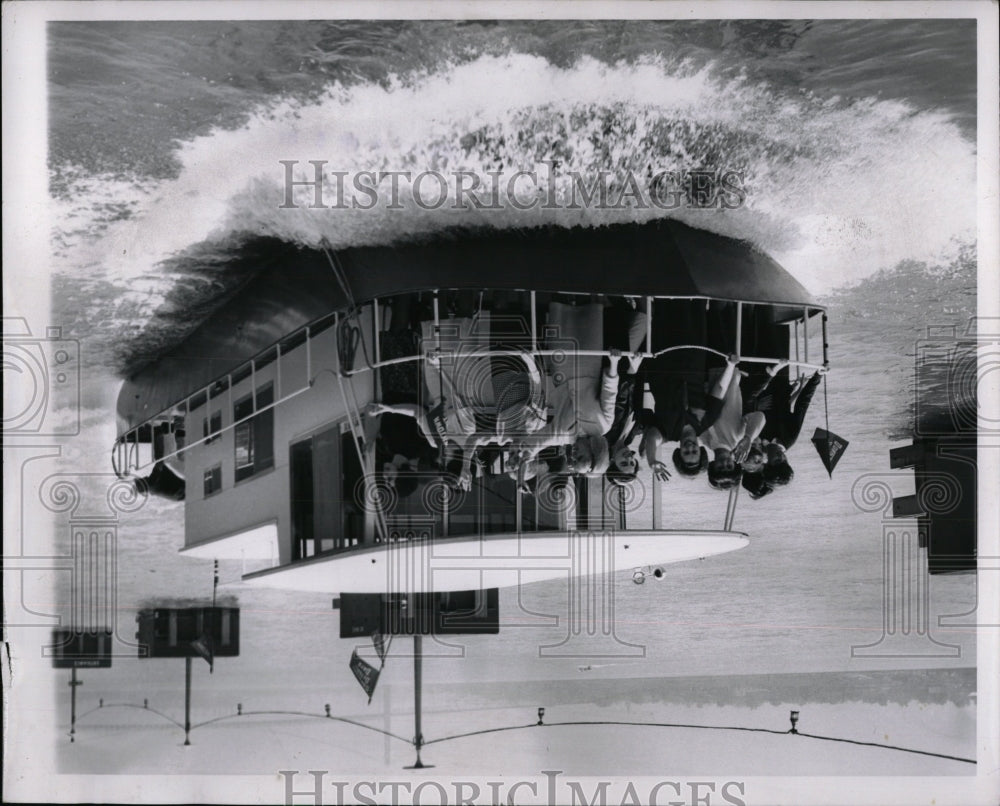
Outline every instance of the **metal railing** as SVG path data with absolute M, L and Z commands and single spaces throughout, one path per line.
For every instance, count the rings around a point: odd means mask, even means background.
M 441 347 L 441 319 L 438 301 L 439 289 L 433 292 L 433 345 L 431 349 L 400 357 L 382 359 L 379 341 L 379 299 L 364 304 L 372 308 L 374 336 L 373 362 L 365 349 L 363 365 L 344 367 L 340 358 L 342 347 L 340 325 L 356 317 L 364 305 L 345 315 L 335 312 L 294 331 L 227 373 L 218 377 L 162 411 L 129 429 L 116 440 L 111 451 L 112 468 L 119 478 L 128 478 L 158 462 L 182 456 L 184 452 L 210 441 L 254 418 L 257 414 L 282 404 L 310 389 L 318 374 L 313 371 L 312 339 L 334 327 L 338 360 L 337 373 L 339 378 L 347 378 L 386 367 L 443 358 L 502 357 L 556 357 L 566 355 L 567 349 L 538 347 L 539 339 L 536 311 L 536 292 L 531 291 L 530 349 L 504 349 L 446 350 Z M 165 426 L 176 417 L 187 417 L 190 413 L 220 396 L 211 394 L 213 389 L 223 388 L 228 408 L 232 412 L 233 385 L 250 378 L 254 410 L 249 414 L 161 456 L 153 456 L 147 461 L 140 461 L 139 446 L 146 443 L 140 436 L 148 430 L 151 444 L 154 440 L 153 428 Z M 739 357 L 739 362 L 776 365 L 783 362 L 795 370 L 823 371 L 828 366 L 827 315 L 822 308 L 803 307 L 801 319 L 793 319 L 795 346 L 795 360 L 740 355 L 743 302 L 736 302 L 737 327 L 733 353 Z M 283 393 L 281 363 L 285 344 L 305 348 L 305 385 Z M 275 366 L 275 400 L 259 409 L 256 405 L 256 373 L 273 362 Z M 822 313 L 822 364 L 809 362 L 809 318 Z M 698 350 L 726 359 L 729 354 L 701 344 L 670 345 L 657 351 L 641 351 L 633 354 L 646 360 L 683 350 Z M 678 297 L 646 297 L 646 346 L 651 346 L 654 302 L 658 299 L 674 299 Z M 582 349 L 570 351 L 575 355 L 583 357 L 609 357 L 622 351 Z M 802 323 L 802 351 L 800 355 L 799 323 Z M 702 296 L 684 299 L 709 299 Z

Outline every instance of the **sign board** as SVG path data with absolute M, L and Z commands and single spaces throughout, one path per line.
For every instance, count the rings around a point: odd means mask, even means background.
M 53 630 L 52 645 L 46 648 L 52 659 L 54 668 L 109 668 L 112 664 L 111 646 L 112 632 L 107 629 L 91 631 L 58 628 Z
M 376 634 L 387 635 L 426 635 L 499 634 L 499 599 L 497 587 L 484 590 L 480 590 L 402 595 L 392 594 L 342 594 L 339 599 L 341 638 L 366 637 Z
M 147 657 L 205 657 L 205 646 L 211 647 L 211 658 L 239 656 L 239 607 L 204 607 L 172 608 L 152 608 L 141 610 L 136 618 L 138 625 L 136 636 L 140 644 L 148 648 Z

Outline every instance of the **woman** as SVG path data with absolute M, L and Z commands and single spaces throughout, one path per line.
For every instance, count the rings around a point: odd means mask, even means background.
M 734 385 L 738 391 L 738 383 L 734 382 L 737 360 L 736 356 L 730 356 L 725 367 L 716 377 L 707 396 L 698 387 L 690 372 L 676 375 L 665 373 L 651 377 L 650 383 L 656 406 L 651 425 L 647 426 L 642 450 L 655 477 L 661 481 L 668 481 L 671 476 L 665 464 L 659 457 L 660 448 L 667 440 L 677 440 L 680 446 L 673 451 L 672 460 L 677 471 L 686 476 L 696 476 L 709 465 L 708 454 L 702 442 L 704 436 L 716 423 L 723 412 L 725 400 Z
M 741 464 L 748 456 L 752 444 L 758 437 L 765 424 L 765 417 L 762 411 L 743 413 L 743 399 L 739 380 L 732 380 L 728 385 L 718 419 L 701 435 L 705 445 L 713 451 L 714 457 L 708 465 L 708 481 L 715 489 L 728 489 L 740 483 L 742 472 Z M 735 367 L 736 356 L 730 356 L 729 366 Z M 759 456 L 754 460 L 759 462 Z

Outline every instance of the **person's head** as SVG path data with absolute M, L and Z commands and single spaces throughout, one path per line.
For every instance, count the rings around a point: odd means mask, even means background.
M 794 476 L 793 470 L 788 463 L 784 448 L 778 442 L 772 442 L 766 445 L 767 462 L 762 470 L 763 479 L 772 486 L 787 485 Z
M 720 448 L 715 451 L 714 458 L 708 464 L 708 480 L 710 485 L 717 489 L 729 489 L 740 483 L 743 471 L 741 465 L 735 462 L 732 452 L 725 448 Z
M 741 464 L 745 474 L 759 474 L 761 471 L 766 461 L 766 454 L 760 440 L 756 439 L 752 443 L 748 454 Z
M 621 477 L 628 477 L 628 479 L 634 479 L 637 475 L 639 464 L 638 456 L 635 450 L 630 448 L 628 444 L 617 444 L 611 452 L 610 460 L 609 475 L 614 474 Z
M 603 436 L 582 436 L 569 446 L 567 454 L 570 469 L 574 472 L 580 474 L 600 474 L 606 471 L 610 462 L 608 445 Z
M 674 464 L 679 473 L 689 476 L 695 476 L 708 466 L 708 456 L 707 451 L 700 443 L 693 427 L 687 424 L 682 431 L 679 446 L 673 451 L 672 458 Z
M 381 475 L 384 481 L 394 488 L 399 499 L 405 498 L 413 494 L 419 486 L 419 480 L 416 474 L 418 468 L 416 460 L 409 460 L 402 457 L 396 457 L 393 462 L 384 462 Z
M 742 486 L 748 493 L 752 499 L 756 500 L 765 496 L 773 492 L 773 487 L 765 481 L 761 472 L 744 472 L 741 479 Z

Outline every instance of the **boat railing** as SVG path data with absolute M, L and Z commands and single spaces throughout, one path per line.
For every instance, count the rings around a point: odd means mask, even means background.
M 439 358 L 529 356 L 541 358 L 565 355 L 568 349 L 541 347 L 536 314 L 536 291 L 530 291 L 531 303 L 530 327 L 524 348 L 510 349 L 445 350 L 441 347 L 440 336 L 442 322 L 438 300 L 440 289 L 433 291 L 433 338 L 428 348 L 410 355 L 382 359 L 378 335 L 380 331 L 379 299 L 371 300 L 349 313 L 334 312 L 289 334 L 225 374 L 216 378 L 183 399 L 127 430 L 116 439 L 111 452 L 112 467 L 118 478 L 129 478 L 159 462 L 182 457 L 186 451 L 206 443 L 309 390 L 319 374 L 330 368 L 314 371 L 312 340 L 322 333 L 334 327 L 339 381 L 386 367 Z M 226 396 L 228 411 L 233 411 L 233 389 L 236 383 L 249 378 L 254 405 L 252 412 L 197 439 L 185 439 L 184 445 L 158 456 L 152 455 L 146 460 L 140 457 L 140 445 L 154 441 L 153 430 L 156 424 L 170 428 L 178 416 L 184 417 L 212 400 Z M 743 310 L 744 303 L 736 301 L 736 335 L 733 352 L 741 362 L 773 365 L 784 363 L 797 370 L 824 371 L 828 365 L 827 316 L 824 308 L 806 305 L 798 318 L 786 323 L 794 327 L 795 357 L 787 359 L 740 354 Z M 354 367 L 354 356 L 341 342 L 341 324 L 356 318 L 363 306 L 371 306 L 373 352 L 364 351 L 364 364 Z M 304 383 L 290 390 L 283 387 L 282 360 L 289 350 L 304 346 Z M 271 362 L 275 364 L 275 389 L 273 403 L 256 406 L 256 373 Z M 822 313 L 822 363 L 811 362 L 809 348 L 809 319 Z M 728 353 L 700 344 L 669 345 L 657 351 L 641 351 L 635 354 L 645 360 L 682 350 L 698 350 L 724 358 Z M 647 297 L 646 346 L 652 343 L 654 302 L 659 299 L 678 299 L 674 297 L 651 297 Z M 622 351 L 581 349 L 571 351 L 581 357 L 608 357 Z M 358 412 L 353 400 L 352 429 Z

